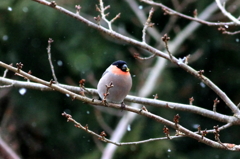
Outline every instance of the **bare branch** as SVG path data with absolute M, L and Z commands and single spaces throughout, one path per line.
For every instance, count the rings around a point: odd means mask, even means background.
M 232 116 L 229 116 L 218 113 L 217 112 L 215 113 L 212 111 L 204 109 L 199 106 L 175 103 L 171 102 L 154 99 L 145 98 L 129 95 L 124 100 L 128 102 L 137 103 L 142 105 L 146 105 L 171 109 L 182 111 L 185 111 L 201 115 L 205 117 L 209 118 L 222 122 L 226 123 L 231 122 L 237 125 L 240 125 L 240 121 L 236 118 Z M 55 90 L 49 87 L 38 83 L 30 82 L 18 81 L 0 77 L 0 83 L 17 87 L 30 89 L 34 89 L 44 91 L 52 91 Z M 98 95 L 97 90 L 95 89 L 87 88 L 87 91 L 81 89 L 81 87 L 78 87 L 70 86 L 62 84 L 58 84 L 60 87 L 68 90 L 72 92 L 79 93 L 80 91 L 84 91 L 85 94 L 92 95 Z M 63 93 L 68 95 L 68 92 Z M 1 67 L 1 62 L 0 65 Z
M 168 42 L 170 39 L 171 38 L 166 35 L 168 34 L 165 34 L 162 38 L 163 43 L 164 41 L 165 47 L 166 49 L 172 62 L 173 62 L 173 56 L 170 52 L 168 46 Z
M 224 6 L 225 6 L 225 4 L 224 2 L 222 6 L 220 0 L 215 0 L 219 8 L 225 16 L 227 16 L 230 20 L 234 22 L 234 24 L 240 25 L 240 21 L 229 13 L 230 12 L 227 12 Z
M 148 27 L 153 27 L 154 25 L 154 23 L 151 23 L 151 19 L 154 12 L 154 10 L 152 7 L 150 11 L 149 10 L 149 15 L 147 21 L 145 23 L 144 27 L 142 31 L 142 42 L 145 43 L 146 43 L 146 38 L 145 40 L 146 36 L 146 31 Z
M 178 12 L 166 6 L 161 3 L 159 3 L 147 0 L 140 0 L 143 2 L 150 5 L 161 7 L 165 12 L 166 13 L 172 15 L 176 15 L 183 18 L 188 19 L 192 21 L 195 21 L 200 23 L 205 24 L 209 26 L 221 26 L 226 25 L 230 26 L 231 25 L 235 25 L 235 22 L 210 22 L 203 20 L 199 19 L 199 17 L 191 17 Z
M 214 101 L 213 107 L 213 111 L 216 112 L 216 110 L 217 104 L 220 102 L 217 97 Z
M 219 148 L 226 149 L 226 146 L 219 143 L 206 138 L 202 139 L 202 136 L 195 133 L 183 127 L 179 124 L 179 117 L 175 115 L 174 122 L 172 122 L 154 114 L 144 110 L 128 106 L 122 107 L 122 106 L 118 104 L 108 103 L 108 106 L 113 108 L 122 109 L 133 112 L 146 117 L 154 119 L 157 122 L 164 124 L 173 128 L 176 129 L 176 125 L 178 131 L 183 133 L 187 136 L 197 140 L 206 144 L 210 146 Z M 42 80 L 27 73 L 23 71 L 6 64 L 0 62 L 0 66 L 4 67 L 14 72 L 18 72 L 18 73 L 32 81 L 38 82 L 51 88 L 62 93 L 67 94 L 73 98 L 71 99 L 75 99 L 83 101 L 90 104 L 94 105 L 105 106 L 103 105 L 105 104 L 98 100 L 93 100 L 89 98 L 82 96 L 67 90 L 59 86 L 60 85 L 52 84 L 50 86 L 49 82 Z M 240 150 L 240 146 L 235 146 L 228 150 Z M 156 101 L 158 100 L 154 99 L 152 100 Z M 84 130 L 87 130 L 86 126 Z
M 178 61 L 174 56 L 172 60 L 171 60 L 169 56 L 168 56 L 164 53 L 148 45 L 130 38 L 124 36 L 113 31 L 107 29 L 103 27 L 97 25 L 87 20 L 81 16 L 75 14 L 61 7 L 57 6 L 55 6 L 54 9 L 56 9 L 86 24 L 90 27 L 92 27 L 100 31 L 102 31 L 106 34 L 115 38 L 121 39 L 121 40 L 147 50 L 156 55 L 172 61 L 172 62 L 176 64 L 180 67 L 196 77 L 197 77 L 215 92 L 226 104 L 233 112 L 235 115 L 235 116 L 240 118 L 240 111 L 233 102 L 229 99 L 225 93 L 221 90 L 212 82 L 207 78 L 204 76 L 199 76 L 198 72 L 189 66 L 183 63 L 179 65 L 178 62 Z M 35 1 L 45 5 L 49 6 L 52 4 L 51 3 L 44 0 L 33 0 Z M 188 29 L 188 33 L 190 32 Z M 144 91 L 146 92 L 145 88 Z M 201 16 L 202 15 L 198 16 L 201 17 Z M 184 34 L 187 35 L 189 34 Z M 155 73 L 156 75 L 156 70 Z
M 3 76 L 3 78 L 5 78 L 7 74 L 8 70 L 9 69 L 5 69 Z M 12 64 L 13 63 L 9 64 L 12 65 Z
M 55 2 L 50 3 L 46 1 L 42 0 L 34 0 L 42 4 L 47 5 L 72 17 L 73 17 L 89 26 L 94 28 L 105 33 L 105 34 L 121 40 L 147 50 L 153 54 L 164 58 L 168 60 L 177 65 L 186 71 L 198 78 L 207 85 L 218 94 L 218 95 L 226 104 L 233 112 L 236 117 L 232 116 L 227 116 L 209 111 L 206 116 L 209 115 L 220 118 L 220 116 L 225 118 L 219 119 L 220 120 L 230 124 L 239 124 L 240 111 L 232 101 L 228 98 L 224 92 L 203 75 L 203 72 L 194 70 L 184 62 L 179 64 L 179 60 L 177 59 L 169 53 L 169 56 L 165 53 L 154 48 L 150 46 L 145 43 L 134 40 L 119 34 L 112 30 L 111 25 L 110 25 L 109 29 L 104 28 L 91 22 L 80 16 L 72 13 L 65 9 L 61 7 L 57 6 Z M 219 148 L 226 149 L 226 147 L 223 143 L 215 142 L 206 138 L 202 138 L 202 136 L 182 127 L 178 122 L 171 122 L 167 120 L 149 112 L 144 109 L 140 109 L 132 107 L 126 106 L 124 110 L 130 111 L 153 119 L 158 122 L 166 125 L 175 129 L 177 128 L 178 132 L 185 134 L 189 137 L 193 138 L 208 145 Z M 18 66 L 18 68 L 8 67 L 10 66 L 5 64 L 1 62 L 0 63 L 1 66 L 18 73 L 19 74 L 26 78 L 40 83 L 44 85 L 49 89 L 53 89 L 65 94 L 69 94 L 72 99 L 77 99 L 83 101 L 87 103 L 102 106 L 104 104 L 97 100 L 93 100 L 84 96 L 81 96 L 77 94 L 67 90 L 62 87 L 57 85 L 52 81 L 48 82 L 37 78 L 22 71 L 22 67 Z M 100 9 L 103 13 L 110 6 L 104 7 L 102 2 L 102 8 L 101 5 L 102 0 L 100 0 Z M 120 106 L 116 104 L 110 104 L 109 107 L 120 109 Z M 182 109 L 187 109 L 196 110 L 197 108 L 188 105 L 188 108 L 179 108 Z M 230 150 L 240 150 L 239 146 L 233 146 Z M 169 106 L 169 103 L 165 103 L 165 107 L 170 108 L 175 108 Z M 103 131 L 100 136 L 105 139 L 105 134 Z M 148 100 L 144 97 L 143 102 L 145 102 Z M 86 125 L 85 130 L 88 130 L 88 127 Z M 170 14 L 169 10 L 165 10 Z M 160 101 L 153 99 L 158 102 Z M 111 20 L 110 23 L 114 21 Z M 107 16 L 108 14 L 103 15 Z M 216 116 L 212 115 L 215 114 Z
M 101 132 L 101 134 L 100 135 L 90 130 L 88 126 L 83 126 L 78 122 L 72 118 L 72 116 L 64 112 L 63 114 L 62 112 L 62 116 L 66 117 L 67 118 L 67 122 L 73 122 L 75 125 L 75 127 L 79 128 L 96 137 L 98 137 L 98 139 L 104 142 L 113 144 L 117 146 L 130 145 L 135 145 L 151 142 L 156 141 L 169 139 L 173 139 L 181 137 L 184 137 L 182 136 L 172 136 L 170 137 L 168 133 L 167 137 L 153 138 L 145 140 L 138 141 L 134 142 L 115 142 L 110 140 L 105 137 L 105 132 Z M 168 130 L 163 130 L 167 133 Z M 169 129 L 167 128 L 165 127 L 165 129 Z
M 20 157 L 8 146 L 6 142 L 5 143 L 1 137 L 0 138 L 0 151 L 1 157 L 3 157 L 5 159 L 20 159 Z
M 116 19 L 120 18 L 120 13 L 116 15 L 113 19 L 109 21 L 109 20 L 105 17 L 109 15 L 109 13 L 105 14 L 105 11 L 110 8 L 110 5 L 109 5 L 105 7 L 104 6 L 103 0 L 99 0 L 99 6 L 100 6 L 99 8 L 96 4 L 96 8 L 98 12 L 99 11 L 101 15 L 101 17 L 108 25 L 110 31 L 114 31 L 112 29 L 112 24 Z M 100 21 L 100 17 L 98 16 L 99 17 L 94 19 L 98 21 L 98 22 Z
M 240 33 L 240 31 L 231 32 L 227 31 L 224 31 L 223 34 L 233 35 L 238 34 Z
M 51 54 L 51 43 L 53 43 L 53 40 L 50 38 L 49 37 L 47 51 L 48 55 L 48 59 L 49 61 L 52 73 L 52 75 L 54 79 L 55 82 L 58 83 L 57 78 L 55 74 L 54 67 L 52 63 Z
M 133 57 L 134 55 L 134 59 L 135 58 L 142 61 L 144 60 L 148 60 L 153 58 L 156 57 L 156 54 L 152 54 L 151 56 L 147 57 L 139 57 L 141 56 L 137 53 L 134 53 Z

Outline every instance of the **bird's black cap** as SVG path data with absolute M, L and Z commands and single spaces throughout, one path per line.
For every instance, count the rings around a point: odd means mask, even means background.
M 129 71 L 129 69 L 126 62 L 121 60 L 119 60 L 112 63 L 112 65 L 114 65 L 121 69 L 122 71 L 127 72 Z

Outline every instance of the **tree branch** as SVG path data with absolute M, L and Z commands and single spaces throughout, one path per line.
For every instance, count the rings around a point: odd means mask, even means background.
M 73 99 L 75 99 L 80 100 L 89 104 L 101 106 L 105 106 L 105 105 L 102 101 L 96 100 L 83 96 L 77 94 L 70 91 L 66 89 L 61 87 L 60 85 L 54 84 L 50 82 L 45 81 L 38 78 L 25 72 L 18 68 L 16 68 L 10 65 L 4 64 L 4 63 L 0 61 L 0 66 L 17 73 L 21 75 L 25 78 L 29 80 L 37 82 L 49 87 L 54 90 L 58 91 L 64 94 L 68 94 Z M 158 122 L 166 125 L 178 130 L 179 131 L 183 132 L 186 136 L 199 140 L 201 137 L 202 136 L 198 135 L 191 131 L 185 128 L 178 124 L 176 128 L 176 123 L 170 121 L 151 113 L 145 110 L 131 107 L 127 106 L 124 108 L 122 108 L 120 104 L 118 104 L 108 103 L 108 107 L 116 108 L 118 109 L 122 109 L 133 112 L 137 114 L 145 116 L 154 120 Z M 200 141 L 208 145 L 219 148 L 226 148 L 220 144 L 210 140 L 211 139 L 205 139 L 204 137 L 204 140 Z M 236 146 L 234 149 L 235 150 Z
M 232 22 L 236 25 L 240 25 L 240 21 L 233 16 L 228 12 L 226 10 L 224 6 L 225 6 L 225 2 L 222 6 L 220 0 L 215 0 L 218 6 L 222 13 L 226 16 L 232 21 L 234 21 Z
M 230 116 L 215 112 L 202 108 L 199 106 L 190 105 L 171 102 L 153 99 L 140 97 L 129 95 L 125 98 L 125 101 L 133 103 L 138 103 L 138 104 L 151 106 L 164 108 L 182 111 L 184 111 L 197 114 L 206 117 L 225 123 L 233 123 L 237 125 L 240 125 L 240 121 L 236 118 L 232 116 Z M 30 89 L 34 89 L 44 91 L 53 91 L 55 90 L 50 87 L 42 84 L 32 82 L 28 82 L 13 80 L 1 77 L 0 78 L 0 83 L 8 85 L 12 87 L 17 87 Z M 85 88 L 88 90 L 86 91 L 79 87 L 66 85 L 62 84 L 59 83 L 58 86 L 72 92 L 78 93 L 82 91 L 84 91 L 84 94 L 93 95 L 97 96 L 98 94 L 96 89 L 89 88 Z M 65 95 L 68 92 L 64 92 Z M 0 61 L 0 65 L 1 67 L 1 63 Z
M 203 76 L 198 76 L 198 72 L 189 66 L 183 63 L 180 65 L 178 64 L 178 60 L 174 57 L 172 57 L 172 59 L 166 54 L 165 53 L 154 48 L 150 46 L 149 45 L 127 37 L 120 34 L 114 31 L 109 30 L 103 27 L 98 25 L 91 22 L 79 15 L 71 12 L 63 8 L 56 5 L 53 6 L 55 7 L 52 7 L 51 3 L 44 0 L 33 0 L 35 1 L 45 5 L 49 6 L 66 14 L 86 24 L 91 27 L 103 32 L 108 35 L 126 42 L 130 44 L 134 45 L 149 51 L 150 52 L 166 59 L 169 60 L 185 70 L 187 72 L 188 72 L 198 78 L 212 89 L 215 93 L 219 95 L 220 97 L 233 112 L 236 116 L 240 118 L 240 112 L 238 108 L 236 106 L 226 95 L 223 91 L 218 88 L 215 84 L 205 77 Z
M 219 26 L 228 25 L 228 26 L 232 25 L 236 25 L 235 22 L 210 22 L 200 19 L 197 17 L 193 17 L 185 15 L 174 10 L 166 6 L 161 3 L 154 2 L 149 0 L 140 0 L 143 2 L 150 5 L 161 7 L 167 14 L 174 15 L 187 19 L 192 20 L 190 21 L 194 21 L 210 26 Z
M 240 112 L 236 105 L 227 97 L 225 93 L 221 90 L 211 81 L 198 71 L 195 70 L 186 64 L 184 63 L 180 63 L 178 59 L 174 57 L 175 56 L 170 57 L 165 53 L 152 47 L 144 42 L 140 42 L 122 35 L 112 30 L 110 26 L 109 29 L 107 29 L 99 25 L 93 23 L 84 18 L 78 14 L 75 14 L 61 7 L 57 6 L 55 2 L 48 2 L 44 0 L 33 0 L 45 5 L 49 6 L 70 16 L 86 24 L 87 25 L 100 31 L 107 35 L 147 50 L 153 54 L 168 60 L 175 64 L 196 77 L 206 84 L 210 88 L 220 97 L 233 112 L 236 117 L 232 116 L 228 116 L 215 112 L 196 107 L 191 105 L 187 105 L 181 106 L 182 105 L 177 103 L 175 107 L 173 103 L 151 99 L 135 97 L 128 96 L 129 100 L 133 102 L 152 105 L 156 104 L 158 106 L 186 111 L 189 111 L 195 113 L 201 112 L 200 115 L 207 114 L 206 116 L 214 119 L 228 124 L 224 128 L 235 124 L 239 124 Z M 160 117 L 156 115 L 142 109 L 126 106 L 125 110 L 129 111 L 151 118 L 156 121 L 171 127 L 183 133 L 187 136 L 193 138 L 210 146 L 223 149 L 227 149 L 235 151 L 240 151 L 239 145 L 235 145 L 234 147 L 230 147 L 226 144 L 221 143 L 213 141 L 191 131 L 185 128 L 180 125 Z M 40 79 L 31 75 L 21 70 L 21 68 L 15 68 L 11 66 L 7 65 L 0 61 L 0 66 L 4 67 L 21 75 L 32 81 L 40 83 L 46 86 L 42 87 L 47 90 L 55 90 L 65 94 L 69 94 L 73 99 L 77 99 L 93 105 L 104 106 L 102 102 L 98 100 L 94 100 L 84 96 L 79 95 L 62 87 L 62 85 L 55 85 L 52 81 L 48 82 Z M 117 104 L 111 104 L 111 103 L 107 106 L 114 108 L 121 109 L 121 106 Z M 147 93 L 143 91 L 143 86 L 139 95 L 147 95 Z M 19 82 L 13 82 L 9 85 L 15 85 Z M 129 117 L 129 121 L 133 120 L 133 117 Z M 113 22 L 116 18 L 115 18 L 109 22 Z M 91 93 L 94 93 L 95 90 L 92 90 Z M 158 62 L 155 66 L 159 66 Z M 105 10 L 107 8 L 101 7 Z M 4 81 L 6 78 L 1 79 Z M 226 23 L 222 24 L 226 26 Z M 166 11 L 169 12 L 168 8 Z M 171 48 L 171 45 L 168 47 Z M 156 78 L 159 76 L 155 76 Z

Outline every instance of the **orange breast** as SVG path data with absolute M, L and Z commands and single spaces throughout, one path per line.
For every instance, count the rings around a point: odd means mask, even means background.
M 111 72 L 118 75 L 130 75 L 130 73 L 129 72 L 125 72 L 121 70 L 121 69 L 116 66 L 112 65 L 111 68 Z

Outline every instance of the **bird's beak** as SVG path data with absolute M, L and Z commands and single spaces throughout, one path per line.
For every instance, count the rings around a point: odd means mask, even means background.
M 131 71 L 130 70 L 126 64 L 125 63 L 122 67 L 122 70 L 125 70 L 127 72 Z

